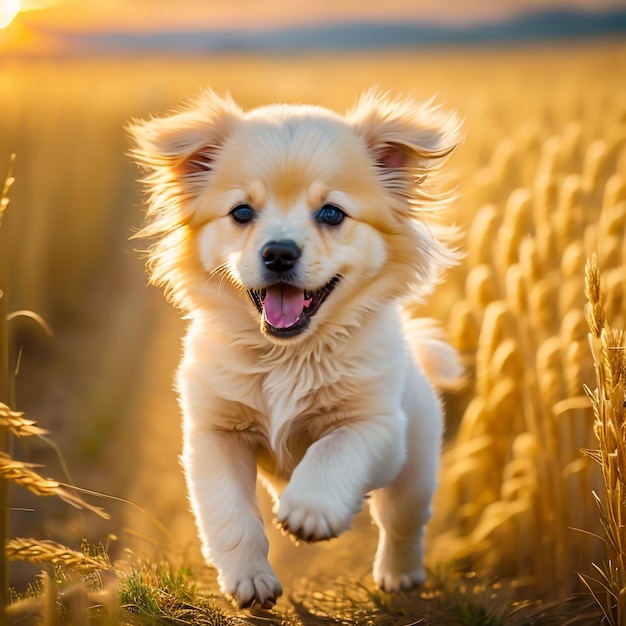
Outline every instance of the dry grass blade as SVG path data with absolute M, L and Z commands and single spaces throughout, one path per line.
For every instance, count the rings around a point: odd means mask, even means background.
M 15 154 L 11 154 L 10 159 L 8 171 L 5 180 L 2 191 L 0 195 L 0 224 L 1 226 L 3 214 L 9 203 L 9 197 L 8 195 L 11 187 L 15 180 L 13 173 L 13 167 L 15 159 Z
M 604 603 L 592 586 L 590 581 L 583 575 L 579 574 L 579 577 L 584 586 L 585 586 L 593 598 L 596 603 L 602 611 L 604 618 L 608 623 L 612 623 L 611 616 L 607 612 L 604 606 Z
M 82 552 L 72 550 L 60 544 L 50 541 L 41 541 L 29 538 L 14 538 L 7 541 L 5 551 L 7 557 L 11 560 L 25 560 L 33 563 L 59 565 L 72 568 L 79 571 L 86 572 L 97 570 L 112 570 L 111 564 L 104 558 L 86 555 Z
M 21 412 L 14 411 L 4 403 L 0 402 L 0 425 L 5 426 L 15 435 L 19 437 L 47 435 L 48 431 L 37 426 L 36 422 L 23 418 L 24 414 Z
M 43 318 L 43 317 L 32 311 L 28 310 L 21 310 L 12 312 L 7 315 L 7 321 L 10 321 L 18 317 L 26 317 L 36 321 L 48 336 L 52 337 L 54 334 L 52 330 L 48 324 Z
M 102 509 L 89 504 L 75 494 L 69 491 L 67 487 L 54 480 L 44 478 L 37 473 L 32 469 L 33 465 L 13 459 L 8 454 L 0 453 L 0 476 L 26 488 L 36 495 L 41 496 L 57 496 L 69 504 L 77 508 L 83 508 L 89 510 L 105 519 L 110 519 L 110 516 Z

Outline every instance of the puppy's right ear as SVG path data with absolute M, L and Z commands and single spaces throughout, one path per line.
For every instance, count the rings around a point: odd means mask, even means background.
M 131 153 L 135 160 L 148 171 L 145 182 L 153 198 L 164 193 L 173 201 L 175 188 L 186 200 L 198 195 L 204 185 L 224 142 L 244 114 L 230 96 L 221 97 L 210 91 L 206 91 L 178 112 L 168 116 L 142 120 L 132 120 L 127 129 L 134 142 Z
M 436 198 L 427 188 L 436 171 L 450 154 L 455 150 L 460 141 L 460 121 L 453 112 L 445 112 L 431 100 L 424 102 L 394 97 L 390 94 L 371 89 L 362 94 L 353 110 L 346 116 L 356 134 L 362 137 L 379 174 L 380 180 L 387 189 L 403 198 L 408 198 L 415 207 Z

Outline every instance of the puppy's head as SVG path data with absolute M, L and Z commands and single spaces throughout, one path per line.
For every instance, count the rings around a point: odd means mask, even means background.
M 455 253 L 445 246 L 444 228 L 432 222 L 432 208 L 443 201 L 434 178 L 435 169 L 457 146 L 459 121 L 431 104 L 393 99 L 372 91 L 363 95 L 353 110 L 343 117 L 320 107 L 287 105 L 267 106 L 245 113 L 232 100 L 207 92 L 174 115 L 131 124 L 135 157 L 147 170 L 148 222 L 141 234 L 156 239 L 148 261 L 153 281 L 164 286 L 174 302 L 188 311 L 219 311 L 255 325 L 272 343 L 293 343 L 322 332 L 341 333 L 377 307 L 408 292 L 425 293 L 437 279 L 441 269 L 455 262 Z

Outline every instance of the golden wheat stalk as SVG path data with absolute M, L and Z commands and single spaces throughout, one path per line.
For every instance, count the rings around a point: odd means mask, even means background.
M 626 623 L 626 409 L 625 405 L 626 381 L 626 332 L 612 329 L 604 313 L 597 259 L 594 255 L 585 265 L 585 285 L 588 302 L 587 311 L 592 351 L 596 375 L 596 391 L 584 388 L 591 402 L 594 414 L 594 432 L 600 449 L 587 452 L 589 456 L 600 464 L 604 486 L 604 499 L 593 494 L 599 507 L 602 524 L 606 535 L 607 557 L 603 568 L 593 565 L 601 577 L 602 595 L 598 594 L 587 580 L 583 579 L 602 608 L 607 621 L 612 624 L 620 625 Z
M 47 435 L 49 431 L 36 426 L 36 422 L 24 418 L 24 413 L 14 411 L 4 403 L 0 402 L 0 426 L 6 426 L 15 435 L 19 437 Z
M 9 346 L 7 325 L 8 301 L 6 291 L 8 283 L 8 259 L 6 251 L 6 246 L 3 242 L 0 246 L 0 400 L 7 402 L 10 396 Z M 13 167 L 16 155 L 11 153 L 8 171 L 0 195 L 0 226 L 1 226 L 4 213 L 9 205 L 9 192 L 15 179 L 13 175 Z M 4 610 L 9 603 L 7 562 L 4 554 L 0 553 L 0 612 Z M 8 482 L 0 481 L 0 510 L 8 511 Z M 4 513 L 0 516 L 0 546 L 7 538 L 9 521 L 8 514 Z M 0 452 L 8 449 L 10 438 L 9 429 L 0 427 Z
M 33 470 L 34 465 L 16 460 L 4 453 L 0 453 L 0 476 L 30 490 L 33 493 L 38 496 L 57 496 L 74 507 L 87 509 L 105 519 L 110 519 L 110 516 L 102 509 L 89 504 L 75 494 L 68 490 L 68 486 L 51 479 L 44 478 Z
M 105 559 L 100 557 L 87 555 L 82 552 L 72 550 L 62 545 L 52 541 L 42 541 L 30 538 L 14 538 L 7 541 L 5 552 L 8 559 L 13 560 L 24 560 L 33 563 L 58 565 L 84 572 L 88 572 L 96 570 L 111 570 L 113 566 Z

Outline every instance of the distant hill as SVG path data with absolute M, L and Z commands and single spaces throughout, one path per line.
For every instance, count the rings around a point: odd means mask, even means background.
M 626 38 L 626 8 L 598 11 L 586 11 L 556 8 L 520 14 L 515 18 L 494 22 L 455 26 L 438 23 L 392 22 L 386 23 L 360 22 L 323 24 L 267 30 L 221 30 L 154 32 L 148 33 L 108 32 L 87 36 L 49 33 L 62 36 L 71 49 L 85 53 L 144 53 L 158 51 L 185 53 L 231 52 L 240 51 L 273 52 L 321 50 L 350 50 L 362 48 L 410 48 L 475 44 L 508 44 L 549 40 L 568 40 L 606 36 Z

